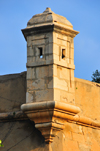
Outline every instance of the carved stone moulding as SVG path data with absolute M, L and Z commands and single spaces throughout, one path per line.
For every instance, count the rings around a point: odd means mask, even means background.
M 80 108 L 73 105 L 70 105 L 65 103 L 54 101 L 48 101 L 46 102 L 41 102 L 31 103 L 23 104 L 21 107 L 22 111 L 24 111 L 27 115 L 29 119 L 35 122 L 35 127 L 40 130 L 45 139 L 45 142 L 48 143 L 52 142 L 54 137 L 58 134 L 56 133 L 64 129 L 64 123 L 65 123 L 67 119 L 69 119 L 73 120 L 74 116 L 78 113 L 80 112 Z

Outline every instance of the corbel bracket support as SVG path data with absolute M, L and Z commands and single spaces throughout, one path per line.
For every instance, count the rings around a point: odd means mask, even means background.
M 73 105 L 70 105 L 65 103 L 54 101 L 46 101 L 48 102 L 43 102 L 31 103 L 23 104 L 21 107 L 22 111 L 26 113 L 29 119 L 35 122 L 35 127 L 40 130 L 45 139 L 45 142 L 48 143 L 52 142 L 54 137 L 58 134 L 56 133 L 64 129 L 64 124 L 66 121 L 66 119 L 73 119 L 73 118 L 76 114 L 80 112 L 80 108 Z

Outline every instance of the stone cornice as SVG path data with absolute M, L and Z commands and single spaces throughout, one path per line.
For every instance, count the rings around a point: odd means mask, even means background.
M 37 62 L 27 63 L 26 65 L 27 69 L 29 67 L 38 67 L 42 66 L 53 65 L 53 64 L 66 68 L 75 70 L 73 69 L 75 69 L 75 65 L 63 62 L 63 63 L 59 61 L 55 60 L 57 61 L 49 60 L 44 60 L 46 61 Z
M 0 122 L 4 122 L 13 121 L 26 120 L 29 118 L 25 115 L 27 114 L 25 114 L 21 111 L 14 111 L 16 112 L 12 112 L 0 113 Z
M 48 102 L 43 102 L 31 103 L 23 104 L 21 107 L 22 110 L 26 112 L 29 111 L 41 110 L 46 109 L 55 109 L 62 110 L 66 112 L 70 112 L 71 113 L 76 114 L 80 112 L 80 108 L 76 106 L 68 104 L 62 103 L 63 102 L 51 101 L 46 101 Z
M 21 109 L 25 112 L 31 112 L 29 113 L 35 112 L 35 113 L 40 110 L 41 110 L 41 115 L 39 115 L 39 116 L 43 117 L 45 114 L 45 116 L 47 115 L 43 112 L 50 110 L 48 111 L 53 111 L 51 110 L 49 109 L 54 109 L 53 115 L 56 117 L 61 117 L 62 119 L 66 119 L 68 121 L 74 121 L 78 123 L 79 124 L 85 125 L 91 127 L 100 128 L 100 122 L 92 120 L 93 119 L 83 116 L 79 115 L 78 113 L 81 111 L 80 108 L 73 105 L 67 104 L 61 102 L 53 101 L 49 101 L 47 102 L 31 103 L 27 104 L 23 104 L 21 107 Z M 38 114 L 37 112 L 37 117 L 38 115 Z
M 72 118 L 69 117 L 68 121 L 71 121 L 69 120 L 74 121 L 79 124 L 86 126 L 95 128 L 99 128 L 100 130 L 100 122 L 92 120 L 91 118 L 86 117 L 84 116 L 76 115 Z
M 42 134 L 45 138 L 45 141 L 48 143 L 52 142 L 54 137 L 56 136 L 57 132 L 63 129 L 64 129 L 64 123 L 69 122 L 73 122 L 82 125 L 95 128 L 100 128 L 100 122 L 95 121 L 89 118 L 79 115 L 81 110 L 80 109 L 80 108 L 74 105 L 72 105 L 60 102 L 54 101 L 49 101 L 45 102 L 41 102 L 31 103 L 23 104 L 21 107 L 22 110 L 26 113 L 30 120 L 34 121 L 35 123 L 35 127 L 39 129 L 42 133 Z
M 66 28 L 59 25 L 51 24 L 47 24 L 49 25 L 40 26 L 32 27 L 32 26 L 28 28 L 23 29 L 21 30 L 26 40 L 27 40 L 27 36 L 38 34 L 42 33 L 53 32 L 53 31 L 56 32 L 60 33 L 64 35 L 67 35 L 71 37 L 75 37 L 79 32 L 72 29 Z

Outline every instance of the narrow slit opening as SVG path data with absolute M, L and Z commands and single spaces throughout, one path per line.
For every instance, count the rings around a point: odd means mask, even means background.
M 39 49 L 40 57 L 41 58 L 43 58 L 43 51 L 42 47 L 37 48 Z
M 65 57 L 65 49 L 62 49 L 62 59 L 66 58 Z

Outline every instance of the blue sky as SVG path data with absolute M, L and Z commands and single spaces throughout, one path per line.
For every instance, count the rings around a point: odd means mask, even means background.
M 74 49 L 75 77 L 82 78 L 82 79 L 91 80 L 91 76 L 93 72 L 97 69 L 100 71 L 100 0 L 48 0 L 36 0 L 38 1 L 32 0 L 0 0 L 0 75 L 18 73 L 22 72 L 26 70 L 26 53 L 27 49 L 26 46 L 26 42 L 21 32 L 21 29 L 25 28 L 29 19 L 34 15 L 37 14 L 41 13 L 47 8 L 45 7 L 50 7 L 52 11 L 67 18 L 73 25 L 74 30 L 76 30 L 80 32 L 74 39 Z

